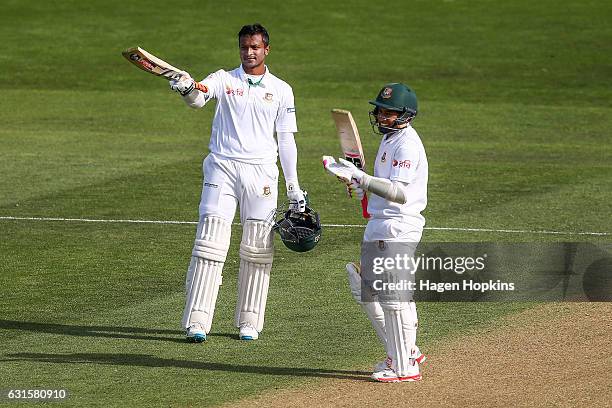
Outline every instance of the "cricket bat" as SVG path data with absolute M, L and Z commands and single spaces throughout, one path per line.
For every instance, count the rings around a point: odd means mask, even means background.
M 139 47 L 131 47 L 122 52 L 122 54 L 126 59 L 137 67 L 145 71 L 168 80 L 179 80 L 183 75 L 182 70 L 173 66 L 159 58 Z M 208 89 L 203 85 L 196 81 L 195 82 L 195 88 L 203 92 L 208 92 Z
M 365 170 L 365 159 L 357 127 L 350 111 L 339 109 L 332 109 L 331 114 L 336 126 L 337 131 L 340 141 L 342 151 L 346 160 L 351 161 L 357 168 Z M 365 219 L 369 218 L 370 216 L 367 210 L 368 203 L 367 194 L 361 199 L 362 214 Z

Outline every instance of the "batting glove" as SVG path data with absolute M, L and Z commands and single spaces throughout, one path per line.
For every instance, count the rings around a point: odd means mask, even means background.
M 301 212 L 305 212 L 306 208 L 306 192 L 298 188 L 294 187 L 294 185 L 290 184 L 287 190 L 287 195 L 289 202 L 289 209 L 293 211 Z
M 352 171 L 341 163 L 337 163 L 332 156 L 323 156 L 322 161 L 324 168 L 329 174 L 338 178 L 338 180 L 346 184 L 350 183 L 352 175 Z
M 182 77 L 178 80 L 173 80 L 175 79 L 169 81 L 171 89 L 177 92 L 183 96 L 187 95 L 194 90 L 195 86 L 195 82 L 193 78 L 186 72 L 182 72 Z
M 358 169 L 353 163 L 342 158 L 339 158 L 340 164 L 341 164 L 347 168 L 347 171 L 349 171 L 351 175 L 350 180 L 355 180 L 358 182 L 356 183 L 361 183 L 362 179 L 365 174 L 362 170 Z
M 365 194 L 364 190 L 363 190 L 358 182 L 354 179 L 352 179 L 350 183 L 347 184 L 347 192 L 350 198 L 355 197 L 356 197 L 360 200 L 362 200 Z

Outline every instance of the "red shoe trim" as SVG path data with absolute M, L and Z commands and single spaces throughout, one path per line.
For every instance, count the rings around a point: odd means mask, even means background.
M 399 377 L 398 376 L 397 381 L 405 382 L 404 381 L 408 382 L 411 381 L 418 381 L 422 379 L 422 375 L 420 374 L 419 374 L 412 376 Z
M 427 356 L 423 354 L 422 354 L 414 360 L 420 364 L 424 363 L 427 359 Z
M 388 383 L 391 382 L 414 382 L 419 381 L 423 378 L 421 374 L 416 374 L 418 375 L 410 376 L 400 377 L 380 378 L 374 379 L 375 381 Z

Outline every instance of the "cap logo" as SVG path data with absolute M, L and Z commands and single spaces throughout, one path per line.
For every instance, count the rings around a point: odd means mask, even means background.
M 385 99 L 387 99 L 391 97 L 393 91 L 392 88 L 388 87 L 385 87 L 381 93 L 381 97 Z

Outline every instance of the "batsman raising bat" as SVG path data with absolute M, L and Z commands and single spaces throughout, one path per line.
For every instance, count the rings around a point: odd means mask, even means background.
M 428 161 L 422 142 L 411 123 L 417 113 L 417 99 L 413 90 L 401 83 L 389 83 L 382 88 L 374 101 L 369 101 L 375 107 L 370 113 L 370 122 L 375 132 L 381 135 L 382 139 L 374 164 L 374 172 L 371 176 L 341 157 L 337 162 L 332 156 L 323 156 L 323 164 L 326 171 L 348 185 L 354 196 L 361 199 L 366 192 L 370 193 L 367 211 L 370 215 L 363 238 L 361 264 L 350 263 L 346 265 L 351 291 L 356 301 L 361 305 L 386 349 L 387 359 L 375 366 L 372 378 L 377 381 L 386 382 L 419 381 L 421 377 L 419 366 L 425 359 L 416 345 L 417 317 L 416 307 L 412 298 L 400 300 L 391 296 L 383 296 L 383 291 L 377 292 L 376 288 L 368 288 L 372 301 L 365 301 L 362 295 L 362 278 L 373 271 L 360 271 L 360 265 L 366 266 L 365 249 L 371 244 L 383 248 L 397 243 L 407 249 L 408 256 L 413 257 L 421 237 L 425 221 L 421 213 L 425 209 L 427 201 Z
M 235 321 L 241 340 L 256 340 L 263 328 L 270 274 L 274 253 L 272 227 L 268 216 L 277 208 L 278 182 L 279 173 L 276 162 L 279 155 L 285 179 L 287 195 L 292 210 L 303 215 L 307 208 L 304 192 L 300 189 L 297 172 L 297 151 L 294 135 L 297 130 L 293 90 L 288 84 L 271 73 L 264 62 L 270 50 L 268 33 L 262 25 L 245 25 L 237 35 L 241 65 L 230 71 L 218 70 L 197 83 L 186 71 L 170 81 L 171 89 L 178 92 L 188 107 L 201 108 L 215 98 L 216 104 L 209 147 L 210 151 L 203 164 L 203 185 L 199 210 L 200 217 L 186 280 L 186 300 L 182 322 L 188 341 L 199 343 L 206 339 L 211 327 L 218 292 L 222 279 L 222 272 L 230 243 L 231 226 L 237 208 L 239 208 L 242 233 L 238 279 L 238 299 L 235 312 Z

